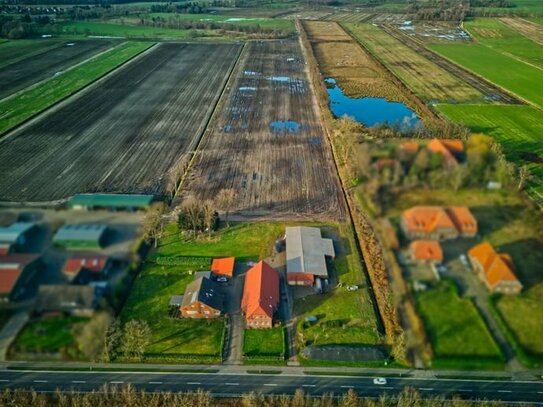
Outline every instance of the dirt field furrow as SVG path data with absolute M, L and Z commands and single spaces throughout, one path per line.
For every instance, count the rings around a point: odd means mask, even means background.
M 504 18 L 506 17 L 500 19 L 500 20 L 514 29 L 519 32 L 526 37 L 538 43 L 543 45 L 543 27 L 537 24 L 521 18 Z
M 71 66 L 81 62 L 118 43 L 111 40 L 86 40 L 80 41 L 69 42 L 36 55 L 19 60 L 0 69 L 0 100 L 29 86 L 45 79 L 53 77 Z
M 240 45 L 184 44 L 161 44 L 152 51 L 131 63 L 70 103 L 0 142 L 0 172 L 5 175 L 0 181 L 0 199 L 6 201 L 23 201 L 38 202 L 62 199 L 81 192 L 110 192 L 163 194 L 164 190 L 163 176 L 182 156 L 192 149 L 203 132 L 205 125 L 240 50 Z
M 265 218 L 336 219 L 344 215 L 338 182 L 331 153 L 308 80 L 308 75 L 299 42 L 289 41 L 251 42 L 239 63 L 222 110 L 214 119 L 210 129 L 200 149 L 199 157 L 190 172 L 184 197 L 194 196 L 200 199 L 214 199 L 221 189 L 232 188 L 237 191 L 235 216 L 250 218 Z

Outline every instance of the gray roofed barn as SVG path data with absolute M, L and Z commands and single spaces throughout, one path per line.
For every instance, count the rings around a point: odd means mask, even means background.
M 286 227 L 286 247 L 287 275 L 291 273 L 298 273 L 309 274 L 323 278 L 328 278 L 328 273 L 325 255 L 334 259 L 335 253 L 332 239 L 322 238 L 320 229 L 313 227 Z
M 24 243 L 24 235 L 36 225 L 33 223 L 21 223 L 17 222 L 19 223 L 14 223 L 7 227 L 0 227 L 0 242 L 21 244 Z
M 54 244 L 58 246 L 82 248 L 96 248 L 103 245 L 104 236 L 107 230 L 107 226 L 102 224 L 68 224 L 63 226 L 58 230 L 53 239 Z

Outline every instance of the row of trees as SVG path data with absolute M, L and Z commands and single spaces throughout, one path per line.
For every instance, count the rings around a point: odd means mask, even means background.
M 42 27 L 50 23 L 50 18 L 47 16 L 32 16 L 29 14 L 25 14 L 17 17 L 11 16 L 0 16 L 0 36 L 4 38 L 13 39 L 18 39 L 27 38 L 36 35 L 41 25 Z
M 409 13 L 415 15 L 416 20 L 437 21 L 463 21 L 469 9 L 469 2 L 464 0 L 427 0 L 423 1 L 419 0 L 410 0 Z

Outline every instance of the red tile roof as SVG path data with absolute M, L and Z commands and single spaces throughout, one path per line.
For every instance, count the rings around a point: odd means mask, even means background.
M 471 212 L 468 207 L 448 207 L 447 210 L 448 213 L 458 230 L 462 234 L 475 234 L 477 231 L 477 221 Z
M 458 162 L 455 156 L 463 152 L 464 150 L 463 142 L 460 140 L 451 140 L 433 139 L 428 143 L 427 147 L 429 151 L 443 155 L 444 163 L 447 165 L 454 165 L 458 163 Z
M 416 142 L 407 141 L 401 143 L 400 146 L 401 149 L 410 153 L 414 153 L 418 152 L 419 148 L 419 144 Z
M 9 255 L 5 256 L 0 256 L 0 294 L 9 294 L 12 290 L 17 282 L 18 279 L 27 266 L 38 259 L 39 255 Z
M 438 241 L 426 240 L 417 240 L 410 243 L 409 249 L 411 253 L 415 260 L 423 261 L 427 260 L 431 260 L 439 262 L 443 262 L 443 252 L 441 246 Z
M 224 258 L 213 259 L 211 267 L 211 271 L 215 274 L 231 277 L 233 276 L 235 260 L 235 257 L 230 257 Z
M 68 258 L 64 264 L 63 272 L 67 274 L 76 274 L 83 268 L 93 272 L 99 273 L 103 271 L 108 261 L 108 257 L 103 255 L 73 255 Z
M 470 257 L 476 259 L 482 266 L 484 276 L 489 285 L 493 287 L 501 281 L 510 281 L 519 282 L 513 271 L 513 266 L 511 257 L 507 254 L 498 254 L 492 246 L 486 241 L 471 248 L 468 253 Z
M 245 313 L 247 320 L 255 315 L 261 315 L 273 318 L 273 313 L 279 302 L 279 276 L 278 272 L 266 263 L 262 261 L 260 261 L 246 273 L 244 290 L 241 307 Z
M 435 206 L 415 206 L 403 212 L 403 218 L 408 231 L 430 233 L 439 228 L 445 228 L 456 229 L 455 225 L 446 212 L 443 207 Z

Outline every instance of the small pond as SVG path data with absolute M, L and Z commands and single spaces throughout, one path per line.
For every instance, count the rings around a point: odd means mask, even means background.
M 353 98 L 346 96 L 333 78 L 325 79 L 330 100 L 330 107 L 335 117 L 342 117 L 346 115 L 352 118 L 365 126 L 370 127 L 386 123 L 392 126 L 399 125 L 402 130 L 408 130 L 414 128 L 420 121 L 415 112 L 402 103 L 398 102 L 391 102 L 383 98 L 366 97 L 360 98 Z

